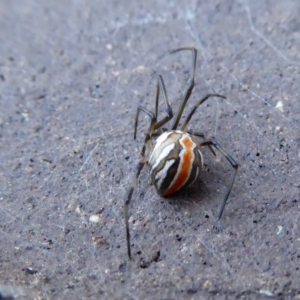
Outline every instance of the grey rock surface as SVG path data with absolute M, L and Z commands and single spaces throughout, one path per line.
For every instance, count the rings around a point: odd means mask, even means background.
M 300 238 L 299 234 L 300 184 L 300 110 L 299 93 L 300 71 L 300 1 L 294 1 L 136 1 L 30 1 L 0 1 L 0 290 L 0 299 L 300 299 Z M 226 95 L 227 99 L 212 99 L 200 107 L 188 128 L 204 132 L 209 137 L 214 137 L 240 164 L 239 172 L 221 221 L 222 230 L 215 230 L 217 212 L 233 170 L 222 156 L 213 157 L 209 151 L 204 150 L 205 168 L 194 186 L 168 199 L 159 197 L 150 181 L 148 169 L 143 170 L 130 207 L 133 258 L 130 262 L 127 256 L 123 210 L 124 197 L 132 179 L 149 121 L 147 116 L 141 118 L 137 140 L 133 141 L 133 125 L 137 104 L 154 110 L 156 75 L 164 76 L 172 107 L 176 111 L 190 75 L 191 53 L 168 54 L 171 50 L 183 46 L 193 46 L 199 49 L 195 88 L 186 111 L 199 99 L 211 91 Z M 160 116 L 165 113 L 161 105 Z

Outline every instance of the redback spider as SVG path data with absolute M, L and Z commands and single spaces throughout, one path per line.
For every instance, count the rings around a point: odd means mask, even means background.
M 189 50 L 193 52 L 192 61 L 192 73 L 191 78 L 183 99 L 170 130 L 163 128 L 164 125 L 171 120 L 173 116 L 173 112 L 169 102 L 163 78 L 161 75 L 158 76 L 155 106 L 155 114 L 144 107 L 138 106 L 135 120 L 134 133 L 134 140 L 136 137 L 139 113 L 143 112 L 149 116 L 151 121 L 148 131 L 146 134 L 141 152 L 142 158 L 137 166 L 136 173 L 125 200 L 125 216 L 126 234 L 128 255 L 131 259 L 131 252 L 128 209 L 134 189 L 137 184 L 138 178 L 145 164 L 149 166 L 152 181 L 159 195 L 166 197 L 193 183 L 196 179 L 203 165 L 203 157 L 201 152 L 201 148 L 207 146 L 214 155 L 216 155 L 214 148 L 224 155 L 234 169 L 230 184 L 225 195 L 218 214 L 218 219 L 220 219 L 234 183 L 238 168 L 238 164 L 219 144 L 215 139 L 206 140 L 205 136 L 202 132 L 186 131 L 186 127 L 198 107 L 211 97 L 218 97 L 226 99 L 226 97 L 218 94 L 208 94 L 203 98 L 193 107 L 180 129 L 177 129 L 180 120 L 184 109 L 194 87 L 194 83 L 197 55 L 197 50 L 192 47 L 183 47 L 170 52 L 173 53 L 184 50 Z M 161 91 L 163 95 L 167 115 L 158 122 L 158 103 Z M 201 137 L 204 141 L 200 143 L 196 141 L 195 137 Z

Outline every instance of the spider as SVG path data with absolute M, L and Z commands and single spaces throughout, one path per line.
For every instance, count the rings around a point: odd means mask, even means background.
M 198 107 L 211 97 L 217 97 L 226 99 L 226 97 L 218 94 L 208 94 L 203 98 L 193 107 L 180 129 L 177 129 L 179 123 L 185 106 L 191 95 L 194 85 L 197 56 L 197 49 L 190 47 L 184 47 L 173 50 L 169 53 L 173 53 L 184 50 L 188 50 L 192 51 L 192 75 L 180 106 L 173 123 L 169 130 L 163 127 L 167 123 L 173 118 L 173 112 L 168 97 L 163 78 L 160 74 L 157 79 L 155 107 L 155 114 L 142 106 L 138 106 L 136 114 L 134 129 L 134 140 L 136 137 L 139 114 L 143 112 L 150 117 L 150 125 L 146 134 L 141 152 L 142 159 L 139 162 L 136 169 L 136 173 L 125 199 L 125 217 L 127 248 L 129 259 L 131 259 L 131 252 L 128 209 L 134 189 L 137 184 L 139 176 L 145 164 L 149 166 L 152 181 L 159 195 L 164 197 L 168 196 L 193 183 L 197 178 L 201 168 L 203 167 L 203 156 L 200 149 L 207 146 L 214 155 L 216 155 L 214 149 L 218 150 L 229 162 L 233 168 L 234 172 L 229 186 L 225 195 L 218 214 L 218 219 L 220 219 L 235 180 L 238 168 L 238 164 L 219 144 L 215 139 L 207 140 L 203 133 L 186 130 L 188 124 Z M 161 92 L 163 95 L 167 115 L 158 121 L 158 104 Z M 196 137 L 201 137 L 204 141 L 200 143 L 196 141 Z

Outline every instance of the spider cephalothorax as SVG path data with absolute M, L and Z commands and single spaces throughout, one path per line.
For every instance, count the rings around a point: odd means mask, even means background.
M 229 186 L 222 203 L 218 216 L 219 220 L 221 218 L 225 205 L 231 191 L 235 178 L 238 169 L 238 165 L 232 157 L 213 139 L 207 140 L 203 133 L 191 131 L 186 131 L 186 127 L 198 107 L 210 97 L 214 97 L 227 98 L 218 94 L 209 94 L 200 100 L 196 104 L 188 115 L 180 130 L 176 129 L 178 125 L 187 102 L 193 90 L 197 57 L 197 50 L 194 48 L 187 47 L 177 49 L 171 52 L 172 53 L 183 50 L 191 50 L 193 53 L 193 66 L 191 79 L 173 123 L 170 130 L 162 127 L 173 118 L 173 112 L 169 102 L 163 78 L 160 74 L 158 77 L 155 107 L 155 114 L 142 106 L 138 106 L 136 116 L 135 123 L 134 138 L 136 138 L 136 133 L 138 122 L 138 118 L 141 111 L 147 114 L 151 120 L 149 128 L 145 138 L 141 153 L 142 158 L 138 164 L 136 174 L 126 197 L 125 204 L 125 219 L 128 256 L 131 257 L 131 252 L 128 207 L 132 197 L 133 191 L 137 183 L 139 175 L 145 164 L 149 164 L 152 182 L 155 186 L 158 193 L 162 196 L 168 196 L 193 183 L 197 178 L 203 163 L 203 156 L 200 149 L 207 146 L 215 156 L 214 148 L 224 155 L 234 169 L 234 173 Z M 158 122 L 158 103 L 161 90 L 163 94 L 167 115 Z M 205 141 L 198 143 L 195 137 L 200 137 Z

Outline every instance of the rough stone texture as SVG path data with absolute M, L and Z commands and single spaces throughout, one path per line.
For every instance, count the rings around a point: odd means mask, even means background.
M 201 299 L 300 299 L 300 238 L 299 234 L 300 184 L 300 110 L 299 97 L 300 67 L 300 1 L 233 1 L 60 1 L 2 0 L 0 6 L 0 258 L 0 299 L 39 299 Z M 176 110 L 190 74 L 191 55 L 187 52 L 169 55 L 168 51 L 181 46 L 194 46 L 199 49 L 195 88 L 187 109 L 206 93 L 214 91 L 226 95 L 228 100 L 211 99 L 197 111 L 188 127 L 215 137 L 240 164 L 239 173 L 221 222 L 224 230 L 214 231 L 215 219 L 232 171 L 227 161 L 218 155 L 216 159 L 205 149 L 205 162 L 209 172 L 204 170 L 195 186 L 167 200 L 160 198 L 151 184 L 147 168 L 142 173 L 130 207 L 133 260 L 127 258 L 123 211 L 124 196 L 134 174 L 145 131 L 149 123 L 147 116 L 141 118 L 137 141 L 133 141 L 133 125 L 136 108 L 139 103 L 150 109 L 154 108 L 156 75 L 163 74 L 172 106 Z M 163 104 L 159 115 L 164 116 Z

